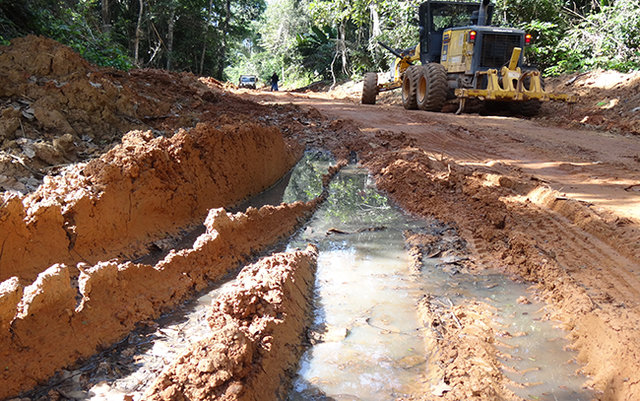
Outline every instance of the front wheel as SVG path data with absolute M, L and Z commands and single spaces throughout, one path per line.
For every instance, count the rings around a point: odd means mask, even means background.
M 365 74 L 363 83 L 363 87 L 361 99 L 361 104 L 375 104 L 378 91 L 377 83 L 378 81 L 378 77 L 377 73 L 370 72 Z

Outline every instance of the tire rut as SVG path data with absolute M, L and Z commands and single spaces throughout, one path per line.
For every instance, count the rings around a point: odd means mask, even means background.
M 621 299 L 630 306 L 636 306 L 640 297 L 640 280 L 635 274 L 638 269 L 638 265 L 622 255 L 610 246 L 581 229 L 565 218 L 540 209 L 533 213 L 524 213 L 517 221 L 529 221 L 529 225 L 520 229 L 535 237 L 540 245 L 545 244 L 546 252 L 553 254 L 555 259 L 564 270 L 594 285 L 587 289 L 591 297 L 603 298 L 593 293 L 601 290 L 604 294 L 604 301 L 612 299 Z M 593 277 L 586 277 L 582 270 L 588 271 L 592 268 L 600 273 L 596 277 L 601 283 L 593 282 Z

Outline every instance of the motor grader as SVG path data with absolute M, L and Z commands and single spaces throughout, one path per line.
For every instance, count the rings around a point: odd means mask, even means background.
M 403 106 L 407 109 L 420 109 L 430 111 L 441 111 L 446 102 L 458 103 L 458 113 L 472 109 L 470 105 L 480 105 L 486 108 L 507 108 L 518 114 L 532 116 L 538 113 L 542 102 L 554 100 L 572 103 L 578 101 L 575 96 L 545 91 L 539 70 L 524 65 L 522 50 L 531 43 L 532 36 L 522 30 L 490 26 L 494 7 L 489 0 L 480 2 L 429 0 L 419 6 L 419 43 L 413 48 L 399 51 L 379 43 L 396 56 L 390 82 L 378 84 L 378 74 L 370 72 L 365 74 L 361 99 L 363 104 L 375 104 L 378 93 L 401 88 Z

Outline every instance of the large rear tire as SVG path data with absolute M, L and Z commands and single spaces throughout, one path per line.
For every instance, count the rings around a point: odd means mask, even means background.
M 420 75 L 418 79 L 416 97 L 417 105 L 421 110 L 432 111 L 441 111 L 447 99 L 447 95 L 448 87 L 446 70 L 441 64 L 435 63 L 429 63 L 422 66 Z
M 362 104 L 375 104 L 378 91 L 377 82 L 378 84 L 378 77 L 377 73 L 371 72 L 367 72 L 364 77 L 362 95 L 361 100 Z
M 403 78 L 402 89 L 402 99 L 403 105 L 405 109 L 412 110 L 417 109 L 417 95 L 416 97 L 418 80 L 422 74 L 422 66 L 418 65 L 411 65 L 406 70 Z

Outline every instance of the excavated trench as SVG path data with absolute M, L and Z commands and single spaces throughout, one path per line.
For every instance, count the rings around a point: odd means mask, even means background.
M 139 399 L 166 366 L 172 363 L 185 351 L 208 336 L 211 330 L 206 321 L 212 302 L 237 284 L 238 269 L 230 272 L 201 291 L 193 298 L 154 321 L 146 321 L 138 328 L 127 335 L 124 339 L 108 349 L 93 356 L 73 370 L 62 370 L 46 384 L 23 395 L 29 399 L 39 399 L 56 393 L 65 398 L 81 400 L 98 399 L 121 399 L 126 395 Z M 283 203 L 308 202 L 322 195 L 323 189 L 323 176 L 328 173 L 333 160 L 326 152 L 307 152 L 296 165 L 271 187 L 233 208 L 233 212 L 240 213 L 249 208 L 260 208 L 264 206 L 277 206 Z M 160 241 L 175 251 L 192 248 L 196 239 L 207 231 L 200 227 Z M 137 259 L 135 263 L 156 263 L 166 257 L 168 252 L 156 247 L 148 254 Z M 273 253 L 283 250 L 283 242 L 260 254 Z
M 365 170 L 350 166 L 342 169 L 332 181 L 327 178 L 338 169 L 329 167 L 330 159 L 322 153 L 305 154 L 294 169 L 264 193 L 237 207 L 235 215 L 211 208 L 202 229 L 188 229 L 156 240 L 148 253 L 132 262 L 104 262 L 80 268 L 78 288 L 73 289 L 73 269 L 57 264 L 40 274 L 32 286 L 24 288 L 13 278 L 2 283 L 2 308 L 18 305 L 18 315 L 0 321 L 12 334 L 4 350 L 12 366 L 3 373 L 6 384 L 20 364 L 17 355 L 34 361 L 26 368 L 41 375 L 5 388 L 3 398 L 59 371 L 49 383 L 23 395 L 30 399 L 66 398 L 71 399 L 265 399 L 265 394 L 276 394 L 274 399 L 303 400 L 373 400 L 406 399 L 418 394 L 440 395 L 448 391 L 448 383 L 437 375 L 438 340 L 443 339 L 442 325 L 446 314 L 459 326 L 463 316 L 482 312 L 492 333 L 511 399 L 588 400 L 591 394 L 582 388 L 585 378 L 576 375 L 575 354 L 566 349 L 565 333 L 545 320 L 545 312 L 532 291 L 500 274 L 468 274 L 464 244 L 453 230 L 436 221 L 427 221 L 406 215 L 378 192 Z M 286 252 L 276 253 L 242 269 L 238 275 L 235 267 L 256 259 L 256 255 L 283 250 L 282 241 L 315 210 L 311 221 L 290 240 Z M 124 336 L 118 343 L 72 370 L 58 370 L 102 344 L 107 345 Z M 60 356 L 55 344 L 76 339 L 84 334 L 86 344 Z M 435 238 L 436 250 L 422 248 L 418 256 L 410 240 L 415 236 Z M 99 320 L 104 328 L 97 334 L 89 335 Z M 47 327 L 47 334 L 37 333 L 33 327 Z M 159 311 L 172 310 L 154 321 Z M 28 345 L 21 342 L 35 332 Z M 433 314 L 442 316 L 437 327 Z M 174 307 L 187 297 L 191 301 Z

